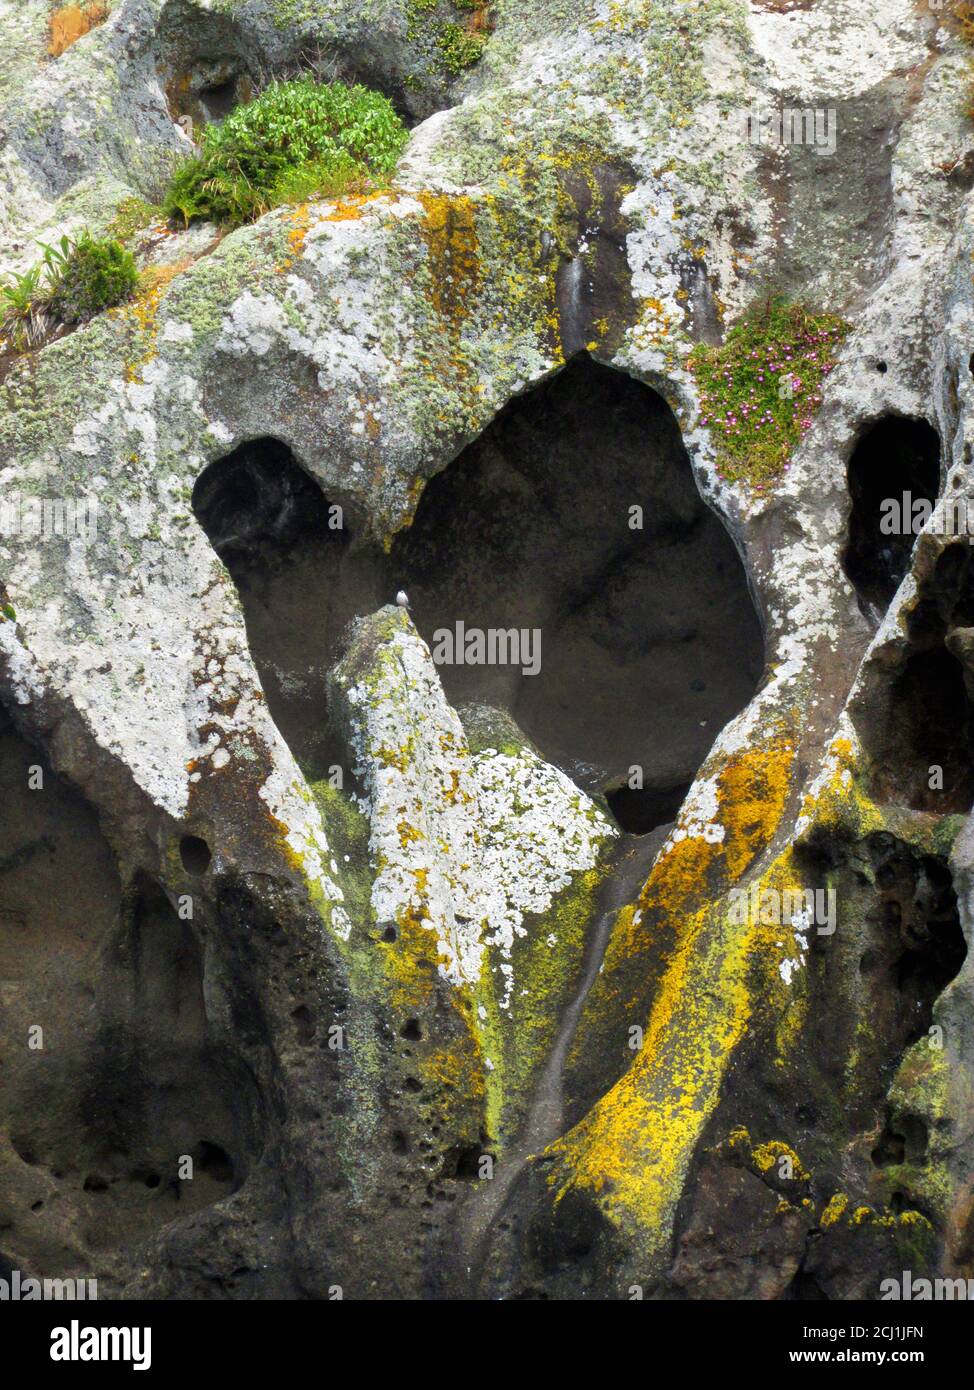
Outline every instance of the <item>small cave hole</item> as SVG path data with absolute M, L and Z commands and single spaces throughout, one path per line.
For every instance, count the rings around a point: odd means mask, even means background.
M 198 99 L 208 122 L 217 124 L 232 112 L 239 102 L 238 89 L 238 82 L 235 77 L 201 88 L 198 94 Z
M 887 1126 L 882 1133 L 878 1142 L 871 1154 L 872 1162 L 879 1167 L 899 1165 L 904 1162 L 906 1151 L 906 1144 L 905 1137 Z
M 939 490 L 940 468 L 940 442 L 938 434 L 925 420 L 887 416 L 870 425 L 857 441 L 848 465 L 847 480 L 852 504 L 846 550 L 843 559 L 844 569 L 857 594 L 862 613 L 875 623 L 882 615 L 906 573 L 915 538 L 912 528 L 912 504 L 909 516 L 902 516 L 904 495 L 909 494 L 910 502 L 934 502 Z
M 420 1025 L 418 1019 L 413 1018 L 408 1020 L 401 1030 L 400 1035 L 402 1038 L 410 1041 L 421 1041 L 423 1036 L 422 1030 Z
M 212 854 L 208 844 L 204 839 L 191 835 L 185 835 L 180 842 L 180 857 L 184 870 L 193 877 L 200 877 L 206 873 L 212 860 Z
M 200 1141 L 196 1163 L 197 1171 L 204 1173 L 215 1182 L 222 1184 L 233 1184 L 235 1176 L 235 1167 L 230 1155 L 220 1146 L 209 1141 Z
M 663 789 L 649 788 L 632 788 L 625 784 L 607 792 L 606 797 L 609 807 L 620 828 L 629 834 L 644 835 L 674 820 L 689 790 L 690 783 Z
M 293 1010 L 291 1017 L 294 1022 L 298 1040 L 301 1044 L 306 1045 L 312 1042 L 316 1033 L 316 1025 L 313 1013 L 306 1005 L 300 1005 Z
M 444 1155 L 438 1179 L 453 1179 L 463 1181 L 477 1181 L 480 1177 L 481 1161 L 485 1154 L 483 1144 L 460 1144 L 452 1146 Z
M 383 929 L 381 936 L 381 940 L 386 943 L 393 943 L 397 941 L 398 937 L 397 929 L 394 925 L 390 924 Z

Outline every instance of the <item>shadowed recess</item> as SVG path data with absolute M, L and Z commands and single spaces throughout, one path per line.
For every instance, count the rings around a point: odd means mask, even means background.
M 437 631 L 454 626 L 540 632 L 540 672 L 525 676 L 521 666 L 445 665 L 440 668 L 447 694 L 455 702 L 472 698 L 505 707 L 542 752 L 588 790 L 607 792 L 625 827 L 642 832 L 674 816 L 685 790 L 721 728 L 752 696 L 762 668 L 762 635 L 738 555 L 722 524 L 700 499 L 675 418 L 664 400 L 649 388 L 582 355 L 559 374 L 508 406 L 478 440 L 427 485 L 412 526 L 392 547 L 393 574 L 408 590 L 417 627 L 432 646 Z
M 861 436 L 850 459 L 847 478 L 852 505 L 847 546 L 843 559 L 845 571 L 856 591 L 863 615 L 878 621 L 906 574 L 915 537 L 907 525 L 896 531 L 885 531 L 883 502 L 895 501 L 908 524 L 913 516 L 911 502 L 933 502 L 939 491 L 940 463 L 940 440 L 935 430 L 924 420 L 887 416 L 870 426 Z M 910 497 L 904 510 L 904 494 Z
M 203 472 L 193 493 L 196 514 L 239 587 L 251 646 L 275 721 L 309 777 L 322 777 L 341 754 L 326 724 L 325 678 L 347 621 L 391 601 L 400 588 L 408 592 L 413 620 L 432 651 L 451 702 L 473 701 L 505 709 L 543 753 L 589 792 L 605 792 L 622 827 L 641 834 L 674 817 L 689 783 L 723 725 L 749 701 L 762 670 L 762 634 L 739 557 L 722 524 L 700 499 L 675 418 L 656 392 L 582 355 L 559 374 L 508 406 L 482 435 L 426 486 L 411 527 L 397 537 L 387 557 L 363 540 L 356 543 L 339 512 L 280 442 L 264 438 L 244 445 Z M 505 634 L 484 661 L 468 662 L 470 634 Z
M 909 644 L 897 669 L 889 675 L 879 668 L 870 676 L 863 718 L 857 722 L 864 745 L 874 762 L 873 787 L 878 800 L 936 814 L 968 811 L 974 803 L 974 572 L 970 546 L 961 541 L 945 546 L 908 619 Z
M 124 890 L 95 813 L 80 794 L 53 773 L 43 756 L 23 739 L 0 709 L 0 1097 L 0 1207 L 6 1248 L 38 1276 L 97 1270 L 114 1252 L 236 1190 L 246 1175 L 257 1141 L 259 1103 L 252 1077 L 236 1056 L 209 1036 L 204 998 L 203 949 L 191 922 L 182 920 L 157 882 L 141 874 Z

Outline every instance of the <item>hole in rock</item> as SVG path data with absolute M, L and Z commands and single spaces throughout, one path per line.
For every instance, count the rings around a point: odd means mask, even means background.
M 140 878 L 123 892 L 110 848 L 101 833 L 95 812 L 16 731 L 0 710 L 0 992 L 0 1040 L 4 1077 L 0 1092 L 0 1127 L 24 1162 L 63 1184 L 57 1215 L 92 1250 L 118 1249 L 178 1215 L 171 1180 L 179 1154 L 190 1152 L 201 1130 L 223 1135 L 226 1152 L 253 1150 L 258 1103 L 250 1074 L 226 1050 L 208 1043 L 202 985 L 202 952 L 190 924 L 181 922 L 158 883 Z M 18 1260 L 46 1277 L 77 1269 L 80 1245 L 51 1238 L 48 1203 L 36 1212 L 36 1225 L 16 1231 Z M 180 1187 L 181 1210 L 192 1210 L 220 1197 L 223 1191 L 187 1182 Z M 0 1174 L 0 1206 L 13 1210 L 21 1176 L 12 1163 Z M 44 1028 L 43 1067 L 21 1042 L 38 1020 Z
M 436 653 L 436 633 L 454 633 L 454 642 L 442 644 L 440 672 L 452 703 L 473 700 L 505 707 L 542 752 L 588 790 L 606 790 L 629 782 L 633 766 L 641 768 L 644 791 L 660 796 L 689 783 L 720 729 L 750 698 L 762 672 L 762 634 L 738 554 L 722 524 L 700 499 L 675 418 L 661 396 L 627 376 L 596 364 L 583 353 L 555 376 L 507 406 L 483 434 L 427 485 L 411 527 L 398 537 L 391 554 L 392 572 L 408 591 L 417 627 Z M 470 651 L 468 631 L 518 634 L 522 660 L 480 664 L 456 661 Z M 512 647 L 498 641 L 493 654 L 507 657 Z
M 631 788 L 627 785 L 608 791 L 606 797 L 610 810 L 621 828 L 629 834 L 643 835 L 674 820 L 689 790 L 690 783 L 672 788 L 659 790 Z
M 401 1031 L 400 1036 L 404 1039 L 412 1041 L 418 1041 L 422 1039 L 423 1034 L 419 1022 L 414 1018 L 407 1021 Z
M 232 1185 L 235 1177 L 233 1162 L 229 1154 L 219 1145 L 206 1141 L 201 1141 L 196 1166 L 197 1170 L 207 1175 L 214 1181 L 221 1184 Z
M 305 1005 L 300 1005 L 292 1011 L 292 1018 L 295 1023 L 296 1031 L 299 1042 L 306 1045 L 312 1042 L 316 1033 L 316 1024 L 313 1012 Z
M 882 668 L 871 671 L 865 688 L 862 718 L 856 717 L 864 744 L 873 761 L 873 793 L 882 801 L 936 814 L 968 811 L 974 802 L 974 567 L 971 562 L 971 547 L 962 541 L 945 546 L 908 619 L 909 645 L 898 669 L 891 676 Z
M 206 841 L 199 837 L 189 835 L 182 837 L 180 843 L 180 856 L 182 864 L 187 873 L 193 876 L 201 876 L 205 874 L 211 862 L 212 854 Z
M 481 1178 L 481 1161 L 488 1153 L 486 1145 L 490 1141 L 483 1141 L 479 1144 L 456 1144 L 444 1154 L 438 1179 L 454 1179 L 464 1181 L 475 1181 Z
M 901 509 L 905 493 L 914 501 L 934 502 L 939 490 L 940 466 L 940 440 L 935 430 L 924 420 L 887 416 L 869 426 L 859 439 L 850 458 L 847 475 L 852 504 L 847 545 L 843 561 L 846 574 L 855 589 L 864 615 L 875 621 L 887 607 L 907 571 L 915 537 L 908 525 L 888 534 L 884 529 L 893 514 L 883 508 L 884 502 L 895 501 Z
M 196 124 L 219 122 L 241 102 L 249 100 L 255 91 L 254 76 L 263 67 L 263 56 L 238 23 L 227 14 L 203 10 L 189 0 L 166 0 L 159 19 L 155 37 L 155 59 L 157 73 L 173 118 L 189 115 Z
M 937 999 L 962 968 L 967 949 L 961 925 L 957 898 L 947 858 L 926 853 L 889 832 L 875 832 L 857 840 L 823 831 L 794 848 L 802 879 L 816 894 L 831 889 L 835 896 L 834 915 L 824 936 L 811 935 L 808 962 L 811 1000 L 804 1046 L 810 1059 L 803 1103 L 821 1115 L 828 1112 L 838 1088 L 845 1097 L 844 1121 L 849 1135 L 877 1132 L 873 1159 L 879 1166 L 912 1160 L 925 1145 L 924 1131 L 900 1115 L 880 1134 L 883 1118 L 888 1119 L 888 1088 L 907 1049 L 928 1034 Z M 760 1085 L 770 1084 L 766 1070 Z
M 240 100 L 240 81 L 237 77 L 228 79 L 203 87 L 199 93 L 199 101 L 207 119 L 211 123 L 219 122 L 233 110 Z
M 385 601 L 372 554 L 351 549 L 346 514 L 340 502 L 330 502 L 284 444 L 267 438 L 249 442 L 210 466 L 199 476 L 192 495 L 195 514 L 234 580 L 244 609 L 249 642 L 273 719 L 307 775 L 314 781 L 324 777 L 333 763 L 342 763 L 341 750 L 332 746 L 325 716 L 325 678 L 337 654 L 339 634 L 351 617 L 375 611 Z
M 959 971 L 967 952 L 952 878 L 946 860 L 938 856 L 922 855 L 895 837 L 884 832 L 868 836 L 864 846 L 874 867 L 876 897 L 866 916 L 877 964 L 874 1007 L 871 1022 L 876 1035 L 889 1039 L 889 1052 L 895 1056 L 930 1029 L 934 1001 Z M 911 1143 L 918 1137 L 911 1132 Z
M 195 513 L 236 582 L 243 604 L 250 645 L 276 723 L 309 777 L 316 781 L 345 756 L 325 716 L 325 679 L 348 619 L 374 611 L 405 588 L 415 624 L 431 648 L 450 700 L 505 709 L 546 757 L 588 791 L 610 791 L 619 820 L 639 833 L 673 814 L 720 729 L 752 696 L 763 668 L 763 636 L 738 553 L 719 519 L 701 500 L 672 410 L 653 390 L 582 355 L 555 376 L 506 407 L 484 433 L 427 485 L 411 526 L 397 537 L 388 556 L 350 537 L 340 504 L 326 498 L 284 445 L 272 439 L 254 440 L 206 468 L 193 490 Z M 641 769 L 642 791 L 625 795 L 634 768 Z

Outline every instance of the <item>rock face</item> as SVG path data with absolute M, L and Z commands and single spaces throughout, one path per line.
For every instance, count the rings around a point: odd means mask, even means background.
M 974 895 L 974 575 L 967 532 L 941 523 L 968 506 L 974 421 L 974 134 L 970 51 L 949 7 L 724 1 L 115 0 L 105 20 L 53 58 L 47 2 L 0 3 L 0 265 L 22 270 L 52 238 L 85 226 L 128 238 L 146 274 L 136 298 L 0 369 L 0 1264 L 39 1276 L 97 1278 L 103 1298 L 878 1298 L 885 1279 L 974 1276 Z M 414 127 L 387 188 L 277 209 L 239 230 L 164 227 L 150 212 L 189 142 L 180 118 L 216 122 L 269 79 L 307 68 L 382 89 Z M 736 370 L 721 368 L 722 412 L 703 408 L 699 363 L 779 298 L 843 322 L 842 338 L 802 407 L 798 442 L 773 475 L 723 465 L 736 430 L 756 430 Z M 784 401 L 811 368 L 782 345 L 768 360 Z M 888 500 L 914 518 L 916 527 L 885 525 Z

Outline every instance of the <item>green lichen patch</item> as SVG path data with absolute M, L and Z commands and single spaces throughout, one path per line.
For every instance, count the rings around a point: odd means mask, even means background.
M 718 475 L 727 482 L 748 482 L 759 492 L 778 481 L 789 468 L 791 457 L 803 438 L 821 401 L 824 381 L 835 364 L 838 350 L 851 326 L 834 314 L 816 313 L 805 306 L 768 297 L 729 331 L 722 346 L 697 345 L 688 362 L 700 392 L 701 421 L 714 438 Z

